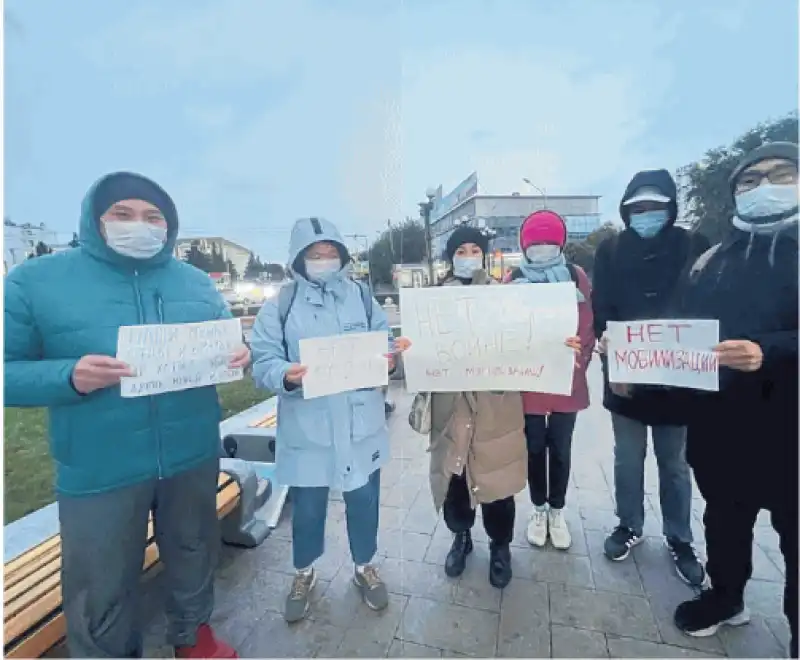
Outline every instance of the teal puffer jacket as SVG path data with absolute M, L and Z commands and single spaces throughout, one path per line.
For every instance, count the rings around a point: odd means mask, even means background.
M 206 273 L 172 257 L 178 231 L 177 217 L 169 224 L 168 239 L 162 252 L 147 261 L 120 256 L 105 244 L 91 203 L 99 180 L 84 199 L 81 216 L 80 247 L 30 260 L 14 268 L 5 279 L 4 340 L 5 406 L 48 408 L 51 451 L 57 467 L 57 490 L 63 495 L 84 495 L 103 492 L 155 478 L 167 478 L 220 454 L 219 425 L 221 414 L 215 386 L 147 397 L 122 399 L 119 386 L 81 396 L 72 388 L 70 376 L 78 360 L 86 354 L 116 355 L 118 327 L 125 325 L 200 322 L 229 317 L 225 302 Z

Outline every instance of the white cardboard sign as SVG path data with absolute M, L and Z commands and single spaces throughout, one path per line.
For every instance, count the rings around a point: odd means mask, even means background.
M 575 358 L 574 351 L 565 345 L 565 340 L 576 334 L 578 320 L 576 288 L 572 282 L 563 283 L 421 288 L 400 289 L 403 334 L 412 342 L 410 349 L 404 353 L 404 367 L 409 391 L 427 392 L 488 391 L 525 391 L 567 395 L 571 394 Z
M 388 385 L 388 362 L 386 356 L 389 351 L 389 340 L 387 332 L 374 331 L 354 333 L 315 338 L 301 339 L 299 343 L 300 361 L 308 370 L 302 381 L 304 399 L 310 399 L 359 389 L 380 387 Z
M 711 391 L 719 391 L 718 359 L 711 349 L 719 342 L 719 323 L 715 320 L 652 320 L 648 321 L 609 322 L 607 327 L 609 380 L 613 383 L 661 385 Z
M 242 344 L 241 324 L 239 318 L 199 323 L 147 325 L 120 327 L 118 337 L 117 358 L 131 366 L 136 375 L 121 381 L 121 396 L 125 398 L 147 396 L 236 381 L 243 378 L 243 370 L 228 368 L 233 354 Z

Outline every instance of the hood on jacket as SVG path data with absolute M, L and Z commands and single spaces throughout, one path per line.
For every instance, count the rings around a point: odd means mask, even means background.
M 158 184 L 140 174 L 125 172 L 115 172 L 107 175 L 98 180 L 89 190 L 83 200 L 80 219 L 79 236 L 81 246 L 96 258 L 130 268 L 147 267 L 163 264 L 172 257 L 179 230 L 179 223 L 176 208 L 172 199 Z M 109 247 L 101 232 L 100 217 L 115 203 L 126 199 L 137 199 L 147 201 L 160 209 L 167 223 L 167 239 L 161 251 L 149 259 L 138 259 L 119 254 Z
M 629 226 L 630 218 L 630 208 L 624 204 L 632 198 L 641 187 L 654 187 L 670 200 L 667 202 L 669 218 L 666 226 L 673 226 L 676 220 L 678 212 L 677 205 L 677 186 L 671 174 L 666 169 L 639 171 L 631 180 L 626 189 L 620 202 L 619 208 L 620 216 L 627 228 Z
M 342 269 L 346 268 L 350 260 L 350 256 L 340 232 L 334 224 L 322 218 L 311 217 L 297 220 L 294 225 L 291 234 L 289 248 L 289 263 L 292 271 L 296 274 L 306 278 L 306 271 L 303 257 L 305 252 L 312 244 L 322 241 L 333 243 L 338 249 L 342 263 Z

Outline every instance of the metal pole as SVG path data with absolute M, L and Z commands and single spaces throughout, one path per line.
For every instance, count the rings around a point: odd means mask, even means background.
M 542 195 L 544 208 L 547 208 L 548 203 L 547 202 L 547 195 L 546 190 L 539 187 L 534 184 L 527 178 L 521 179 L 528 185 L 532 188 L 537 191 Z
M 434 272 L 432 248 L 432 241 L 430 215 L 432 208 L 432 202 L 421 203 L 423 210 L 427 256 L 427 260 L 429 280 L 429 286 L 433 286 L 435 282 L 434 277 Z

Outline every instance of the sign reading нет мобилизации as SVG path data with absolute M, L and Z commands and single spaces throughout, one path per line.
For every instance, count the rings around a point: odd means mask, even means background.
M 239 318 L 199 323 L 149 325 L 120 327 L 118 337 L 117 358 L 132 367 L 136 376 L 121 380 L 121 397 L 147 396 L 236 381 L 243 378 L 243 369 L 230 369 L 229 364 L 234 353 L 242 345 L 242 330 Z
M 715 320 L 649 320 L 647 321 L 609 322 L 607 330 L 609 380 L 613 383 L 663 385 L 710 391 L 719 391 L 718 358 L 712 349 L 719 341 L 719 323 Z
M 403 334 L 411 341 L 411 347 L 403 356 L 408 390 L 428 392 L 491 391 L 525 391 L 567 395 L 571 394 L 575 360 L 574 351 L 565 345 L 565 340 L 577 333 L 578 316 L 575 284 L 567 282 L 550 284 L 522 284 L 511 286 L 440 287 L 417 289 L 400 289 Z

